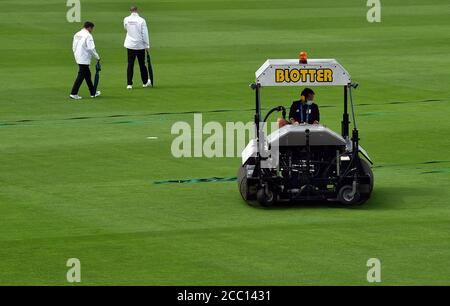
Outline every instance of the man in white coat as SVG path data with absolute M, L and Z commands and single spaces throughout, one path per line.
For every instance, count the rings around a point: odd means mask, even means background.
M 151 82 L 149 79 L 148 72 L 145 63 L 145 52 L 149 50 L 150 46 L 148 28 L 145 19 L 139 16 L 137 7 L 134 6 L 130 8 L 131 15 L 125 18 L 124 19 L 124 27 L 127 33 L 124 45 L 128 52 L 127 84 L 127 89 L 133 89 L 133 83 L 134 63 L 137 56 L 140 68 L 141 79 L 143 83 L 143 87 L 147 87 L 151 86 Z
M 100 91 L 95 91 L 95 89 L 91 79 L 91 75 L 90 66 L 92 57 L 96 58 L 99 62 L 100 58 L 95 48 L 95 44 L 91 33 L 92 33 L 95 25 L 91 22 L 85 22 L 84 28 L 75 34 L 73 40 L 73 45 L 72 47 L 74 55 L 76 61 L 79 66 L 79 70 L 78 75 L 74 83 L 70 96 L 71 99 L 78 100 L 83 99 L 77 94 L 80 88 L 83 80 L 85 80 L 90 92 L 92 99 L 101 95 Z

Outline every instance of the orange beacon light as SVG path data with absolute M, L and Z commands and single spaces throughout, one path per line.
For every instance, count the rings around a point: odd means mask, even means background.
M 299 58 L 299 63 L 302 64 L 307 64 L 307 52 L 303 51 L 301 53 L 300 51 Z

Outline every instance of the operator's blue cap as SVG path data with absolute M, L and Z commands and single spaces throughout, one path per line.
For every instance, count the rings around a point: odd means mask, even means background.
M 306 97 L 306 95 L 313 94 L 313 95 L 315 94 L 313 90 L 309 88 L 305 88 L 301 93 L 301 95 Z

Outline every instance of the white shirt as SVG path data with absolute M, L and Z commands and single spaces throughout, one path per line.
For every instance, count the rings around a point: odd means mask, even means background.
M 82 29 L 74 35 L 73 42 L 73 51 L 75 59 L 78 64 L 86 65 L 90 65 L 92 57 L 95 57 L 98 61 L 100 58 L 95 49 L 95 44 L 92 36 L 90 32 L 86 29 Z
M 124 27 L 127 32 L 126 38 L 124 43 L 124 47 L 128 49 L 137 50 L 141 50 L 146 49 L 150 47 L 148 30 L 147 25 L 145 20 L 136 13 L 132 13 L 132 14 L 124 19 Z

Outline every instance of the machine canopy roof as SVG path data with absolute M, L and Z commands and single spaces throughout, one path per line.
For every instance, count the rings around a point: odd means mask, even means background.
M 344 67 L 334 59 L 308 59 L 307 63 L 299 63 L 299 59 L 268 59 L 256 72 L 256 82 L 263 86 L 322 86 L 336 86 L 351 84 L 351 77 Z

